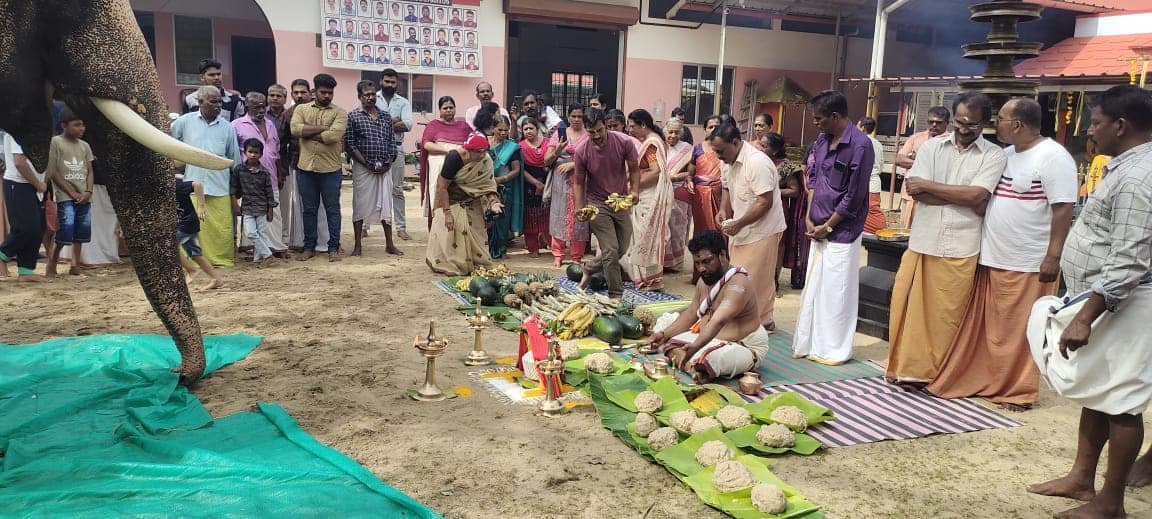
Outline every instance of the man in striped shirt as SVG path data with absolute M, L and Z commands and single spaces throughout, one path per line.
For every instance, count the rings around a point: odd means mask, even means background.
M 1061 253 L 1072 222 L 1072 210 L 1077 198 L 1078 180 L 1076 162 L 1062 145 L 1041 135 L 1042 108 L 1034 99 L 1018 98 L 1007 102 L 998 113 L 997 134 L 1000 141 L 1012 145 L 1005 150 L 1007 165 L 986 210 L 973 295 L 937 378 L 927 387 L 928 391 L 944 398 L 985 397 L 1009 410 L 1022 411 L 1031 407 L 1038 397 L 1039 373 L 1030 353 L 1026 332 L 1030 308 L 1038 298 L 1057 293 Z

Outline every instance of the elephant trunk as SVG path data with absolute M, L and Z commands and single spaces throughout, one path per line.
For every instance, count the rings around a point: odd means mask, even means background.
M 132 258 L 132 262 L 147 299 L 173 338 L 182 360 L 177 370 L 182 384 L 190 385 L 202 376 L 205 365 L 202 333 L 181 268 L 175 229 L 177 220 L 173 170 L 171 160 L 151 150 L 130 137 L 93 105 L 92 98 L 111 100 L 127 106 L 151 125 L 165 133 L 169 130 L 168 110 L 162 96 L 153 60 L 127 0 L 93 0 L 85 2 L 78 19 L 74 8 L 56 11 L 67 14 L 66 18 L 48 20 L 46 31 L 60 31 L 60 46 L 49 51 L 46 61 L 47 78 L 64 96 L 65 101 L 84 119 L 87 127 L 86 137 L 108 178 L 107 186 Z

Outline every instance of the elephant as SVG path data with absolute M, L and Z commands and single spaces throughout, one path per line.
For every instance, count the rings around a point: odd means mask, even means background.
M 0 106 L 0 127 L 18 140 L 31 163 L 40 170 L 46 166 L 52 130 L 51 100 L 60 98 L 86 122 L 86 139 L 108 174 L 108 190 L 131 255 L 133 266 L 148 301 L 173 338 L 182 360 L 175 369 L 181 384 L 191 387 L 203 374 L 205 363 L 203 336 L 180 265 L 176 237 L 176 213 L 173 160 L 212 169 L 230 168 L 232 162 L 179 142 L 167 134 L 170 122 L 152 57 L 127 0 L 0 0 L 0 89 L 7 101 Z

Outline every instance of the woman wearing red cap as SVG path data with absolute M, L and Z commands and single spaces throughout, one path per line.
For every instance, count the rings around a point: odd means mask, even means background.
M 487 240 L 486 217 L 493 219 L 504 211 L 493 174 L 493 162 L 487 151 L 489 147 L 488 141 L 481 133 L 472 133 L 460 149 L 449 151 L 435 183 L 436 192 L 433 218 L 425 261 L 434 272 L 451 276 L 468 275 L 478 266 L 491 265 Z

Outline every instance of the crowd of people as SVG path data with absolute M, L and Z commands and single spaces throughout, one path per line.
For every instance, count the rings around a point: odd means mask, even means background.
M 750 372 L 765 356 L 783 267 L 790 271 L 788 286 L 803 290 L 792 354 L 826 365 L 842 365 L 853 357 L 863 236 L 887 227 L 879 196 L 884 155 L 871 118 L 849 119 L 847 98 L 838 91 L 822 91 L 809 101 L 818 135 L 797 161 L 791 159 L 771 116 L 759 114 L 746 134 L 727 113 L 707 117 L 699 144 L 675 111 L 662 125 L 645 109 L 615 110 L 606 95 L 554 108 L 549 95 L 525 91 L 518 106 L 500 107 L 489 82 L 481 82 L 463 119 L 452 96 L 437 99 L 438 118 L 428 123 L 419 141 L 420 198 L 429 233 L 424 261 L 437 274 L 466 275 L 522 246 L 533 259 L 547 248 L 556 268 L 569 261 L 583 264 L 582 288 L 602 272 L 610 298 L 621 298 L 628 280 L 636 290 L 662 291 L 665 273 L 682 271 L 691 253 L 693 305 L 659 324 L 649 341 L 698 382 Z M 888 381 L 949 398 L 982 396 L 1018 412 L 1037 401 L 1041 376 L 1062 358 L 1087 347 L 1093 369 L 1075 371 L 1057 390 L 1083 406 L 1079 453 L 1069 476 L 1028 488 L 1035 493 L 1088 499 L 1084 511 L 1122 511 L 1125 481 L 1152 482 L 1152 457 L 1135 461 L 1142 438 L 1141 414 L 1152 397 L 1152 336 L 1140 331 L 1152 304 L 1152 96 L 1136 86 L 1119 86 L 1102 93 L 1092 105 L 1090 137 L 1104 159 L 1077 220 L 1072 213 L 1083 192 L 1075 162 L 1063 146 L 1041 134 L 1043 108 L 1033 99 L 1012 99 L 994 115 L 988 97 L 965 92 L 949 107 L 930 108 L 927 130 L 911 137 L 893 158 L 903 174 L 901 224 L 910 236 L 892 288 Z M 398 74 L 385 68 L 379 80 L 357 83 L 357 106 L 348 112 L 333 100 L 337 81 L 327 73 L 243 95 L 222 88 L 220 63 L 206 58 L 199 67 L 204 85 L 184 98 L 184 115 L 175 115 L 170 132 L 176 139 L 234 161 L 223 170 L 177 165 L 177 236 L 189 282 L 204 271 L 208 289 L 224 286 L 216 267 L 233 267 L 238 251 L 252 250 L 252 262 L 266 268 L 282 259 L 343 258 L 341 192 L 345 172 L 351 177 L 353 256 L 364 255 L 363 236 L 376 220 L 382 224 L 388 254 L 401 255 L 392 237 L 410 241 L 405 219 L 403 136 L 413 129 L 412 104 L 397 92 Z M 68 253 L 74 276 L 118 253 L 115 219 L 100 181 L 99 162 L 84 141 L 85 122 L 59 102 L 47 164 L 31 164 L 12 135 L 3 135 L 0 276 L 15 262 L 19 281 L 41 281 L 57 275 L 57 262 Z M 1052 345 L 1037 347 L 1033 329 L 1054 326 L 1031 311 L 1033 303 L 1058 293 L 1061 277 L 1070 297 Z M 1105 487 L 1096 494 L 1092 482 L 1101 447 L 1112 441 Z M 36 272 L 41 247 L 49 261 L 43 277 Z M 1001 146 L 983 137 L 992 120 Z

